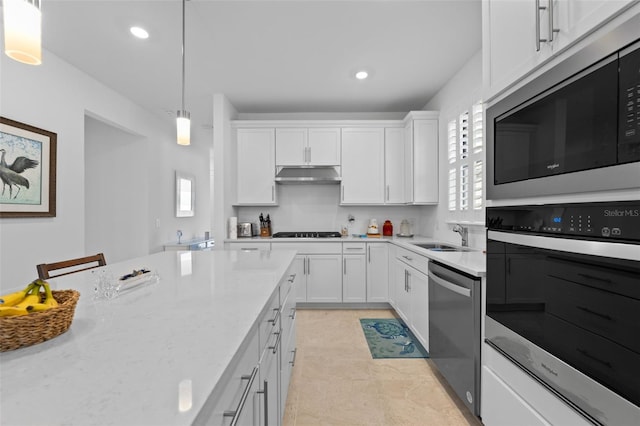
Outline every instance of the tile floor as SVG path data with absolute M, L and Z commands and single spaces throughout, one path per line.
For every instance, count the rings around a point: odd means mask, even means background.
M 480 421 L 469 412 L 429 361 L 424 359 L 372 359 L 358 318 L 390 318 L 394 316 L 392 310 L 301 310 L 297 311 L 297 348 L 296 363 L 290 385 L 284 418 L 284 426 L 335 425 L 481 425 Z

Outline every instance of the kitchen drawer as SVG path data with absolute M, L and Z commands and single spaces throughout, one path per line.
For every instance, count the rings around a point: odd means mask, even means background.
M 426 274 L 428 274 L 428 265 L 429 259 L 416 253 L 406 249 L 399 247 L 397 251 L 396 258 L 405 263 Z
M 272 242 L 272 250 L 284 249 L 289 250 L 297 250 L 298 254 L 342 254 L 342 242 L 329 242 L 325 243 L 321 242 Z
M 343 243 L 343 254 L 366 254 L 366 243 L 362 242 L 347 242 Z
M 236 242 L 225 242 L 225 248 L 232 250 L 270 250 L 271 246 L 272 245 L 268 242 L 244 241 L 240 241 Z

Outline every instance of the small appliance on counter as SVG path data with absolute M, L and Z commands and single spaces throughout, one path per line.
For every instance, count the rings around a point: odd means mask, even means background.
M 242 222 L 238 224 L 237 233 L 238 238 L 251 238 L 253 235 L 253 223 L 249 222 Z
M 367 236 L 372 237 L 379 237 L 380 233 L 378 228 L 377 219 L 370 219 L 370 221 L 369 225 L 367 229 Z

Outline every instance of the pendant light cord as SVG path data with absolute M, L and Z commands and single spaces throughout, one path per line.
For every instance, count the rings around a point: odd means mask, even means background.
M 185 96 L 185 8 L 186 0 L 182 0 L 182 111 L 186 110 L 185 109 L 185 100 L 184 102 Z

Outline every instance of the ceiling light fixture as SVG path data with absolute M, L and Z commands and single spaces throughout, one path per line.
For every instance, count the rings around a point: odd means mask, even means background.
M 180 145 L 190 145 L 190 113 L 185 110 L 185 104 L 184 100 L 185 96 L 185 8 L 186 0 L 182 0 L 182 99 L 181 110 L 177 110 L 177 118 L 176 122 L 177 126 L 177 143 Z
M 40 0 L 3 0 L 4 29 L 5 45 L 5 53 L 11 58 L 19 62 L 31 65 L 39 65 L 42 63 L 41 54 L 41 20 Z
M 367 71 L 362 70 L 357 72 L 356 71 L 355 77 L 360 80 L 363 80 L 369 77 L 367 76 L 369 75 Z
M 130 32 L 136 37 L 142 39 L 146 39 L 149 37 L 149 33 L 144 29 L 140 27 L 134 26 L 130 28 Z

